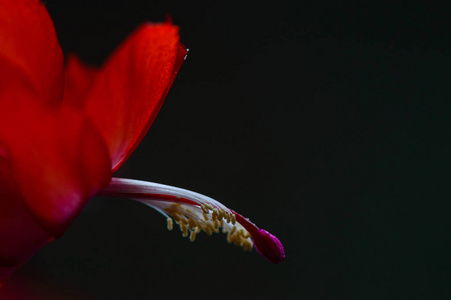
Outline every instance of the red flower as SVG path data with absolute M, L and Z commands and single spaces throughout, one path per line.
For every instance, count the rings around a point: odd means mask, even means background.
M 73 56 L 68 57 L 64 68 L 62 54 L 52 22 L 43 4 L 37 0 L 0 0 L 0 15 L 0 282 L 41 247 L 56 237 L 60 237 L 93 195 L 98 194 L 131 198 L 148 204 L 168 217 L 168 227 L 172 229 L 172 217 L 186 235 L 190 232 L 191 241 L 201 229 L 210 234 L 222 227 L 228 234 L 228 240 L 250 250 L 254 241 L 261 253 L 273 262 L 279 262 L 284 258 L 282 245 L 275 237 L 257 227 L 233 211 L 208 197 L 188 191 L 158 184 L 124 179 L 112 178 L 112 173 L 120 167 L 141 141 L 155 118 L 170 87 L 186 55 L 186 49 L 179 43 L 178 28 L 170 24 L 143 24 L 120 46 L 100 69 L 87 67 Z

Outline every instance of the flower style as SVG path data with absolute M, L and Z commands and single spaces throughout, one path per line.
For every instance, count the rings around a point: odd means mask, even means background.
M 38 0 L 0 0 L 0 283 L 45 244 L 61 236 L 93 195 L 102 195 L 130 198 L 147 204 L 166 216 L 168 229 L 172 230 L 174 221 L 179 225 L 184 235 L 194 241 L 196 234 L 203 231 L 210 235 L 221 227 L 228 240 L 250 251 L 255 244 L 257 251 L 276 264 L 284 259 L 283 247 L 277 238 L 256 226 L 244 217 L 209 197 L 179 188 L 148 182 L 127 179 L 113 178 L 112 174 L 125 162 L 143 138 L 155 118 L 187 52 L 179 41 L 178 28 L 170 23 L 142 25 L 115 51 L 102 68 L 87 67 L 74 56 L 67 57 L 65 64 L 52 22 L 43 4 Z

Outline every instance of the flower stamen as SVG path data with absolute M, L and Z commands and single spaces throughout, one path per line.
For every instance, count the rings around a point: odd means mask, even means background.
M 167 218 L 167 229 L 170 231 L 174 230 L 173 229 L 173 222 L 172 218 Z
M 139 201 L 155 209 L 164 215 L 167 219 L 167 227 L 170 232 L 173 228 L 173 221 L 179 226 L 183 237 L 188 237 L 193 243 L 197 235 L 201 230 L 210 236 L 214 233 L 219 233 L 220 228 L 222 228 L 222 232 L 227 234 L 227 241 L 241 247 L 246 251 L 251 251 L 254 245 L 257 251 L 268 260 L 274 263 L 282 262 L 285 256 L 283 246 L 277 238 L 266 231 L 261 229 L 244 217 L 215 200 L 204 195 L 187 190 L 170 186 L 149 182 L 127 179 L 113 178 L 109 185 L 98 195 L 127 198 Z

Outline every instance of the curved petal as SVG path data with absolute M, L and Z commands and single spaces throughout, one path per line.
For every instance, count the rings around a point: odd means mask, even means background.
M 69 54 L 66 59 L 65 74 L 65 81 L 63 97 L 64 101 L 63 100 L 64 105 L 72 106 L 80 110 L 84 110 L 88 96 L 92 89 L 95 80 L 100 72 L 100 68 L 86 65 L 74 54 Z
M 175 77 L 186 55 L 186 49 L 179 43 L 178 28 L 170 24 L 145 24 L 139 28 L 117 49 L 103 67 L 99 70 L 89 69 L 81 64 L 78 60 L 70 59 L 68 65 L 66 73 L 67 83 L 63 101 L 79 108 L 83 108 L 104 137 L 110 151 L 113 171 L 117 170 L 138 145 L 154 120 Z
M 37 105 L 32 105 L 25 99 L 26 105 L 22 105 L 18 98 L 16 110 L 8 106 L 8 112 L 1 111 L 0 126 L 0 136 L 4 143 L 8 159 L 10 160 L 13 177 L 20 192 L 12 202 L 21 201 L 33 215 L 44 229 L 56 237 L 60 236 L 94 194 L 108 184 L 111 178 L 109 153 L 102 139 L 88 119 L 72 108 L 64 107 L 58 110 L 43 109 Z
M 1 242 L 0 253 L 0 282 L 7 275 L 7 271 L 12 269 L 29 258 L 35 251 L 41 247 L 53 237 L 43 229 L 22 201 L 20 192 L 16 183 L 13 179 L 12 171 L 10 163 L 7 159 L 0 157 L 0 238 Z
M 2 71 L 0 75 L 1 89 L 18 87 L 22 89 L 26 86 L 34 92 L 36 96 L 31 101 L 41 101 L 41 103 L 55 105 L 61 101 L 63 82 L 63 55 L 57 40 L 55 29 L 44 5 L 38 0 L 2 0 L 0 6 L 0 67 Z M 20 85 L 16 84 L 20 78 Z

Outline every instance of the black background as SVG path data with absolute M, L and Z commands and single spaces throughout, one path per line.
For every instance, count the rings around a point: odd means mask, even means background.
M 134 28 L 146 20 L 163 21 L 167 12 L 180 27 L 181 40 L 191 50 L 158 116 L 143 142 L 117 175 L 169 184 L 194 190 L 214 197 L 279 237 L 284 244 L 287 257 L 281 265 L 272 265 L 254 252 L 250 254 L 227 244 L 224 236 L 207 237 L 201 234 L 193 245 L 177 231 L 167 232 L 164 218 L 151 209 L 129 200 L 94 198 L 62 238 L 45 247 L 17 272 L 5 288 L 41 299 L 155 299 L 180 297 L 257 299 L 388 298 L 445 298 L 449 294 L 450 255 L 449 194 L 450 154 L 450 41 L 446 23 L 446 5 L 369 2 L 273 1 L 266 4 L 258 1 L 50 1 L 45 2 L 53 19 L 64 51 L 78 53 L 85 61 L 99 65 Z

